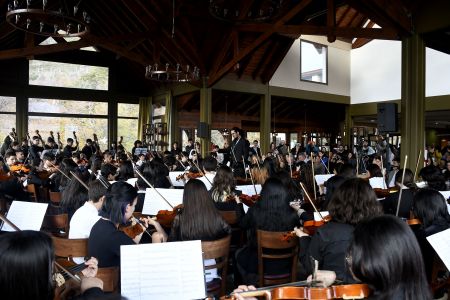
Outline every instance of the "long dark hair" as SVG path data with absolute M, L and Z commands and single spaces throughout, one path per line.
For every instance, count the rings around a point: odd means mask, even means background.
M 216 208 L 203 182 L 196 179 L 190 179 L 185 186 L 183 196 L 183 209 L 179 216 L 179 236 L 180 240 L 197 240 L 195 239 L 207 240 L 216 239 L 217 235 L 225 231 L 224 229 L 229 228 Z
M 421 170 L 419 174 L 422 179 L 427 182 L 428 187 L 439 191 L 445 191 L 446 189 L 445 178 L 443 174 L 441 172 L 439 168 L 433 165 L 428 165 L 430 166 L 425 167 Z
M 413 212 L 415 216 L 421 220 L 423 225 L 425 228 L 435 223 L 450 223 L 450 216 L 448 212 L 447 205 L 445 199 L 442 194 L 435 190 L 431 189 L 421 189 L 414 195 L 413 206 Z
M 268 178 L 264 184 L 261 191 L 261 198 L 252 208 L 253 211 L 255 224 L 258 229 L 270 231 L 280 231 L 291 230 L 298 222 L 298 218 L 296 214 L 289 205 L 289 194 L 287 189 L 278 178 Z
M 70 176 L 71 180 L 63 191 L 62 194 L 61 206 L 69 215 L 69 220 L 74 212 L 84 204 L 85 202 L 89 200 L 88 193 L 87 189 L 77 180 L 71 175 Z M 75 173 L 83 182 L 87 183 L 89 176 L 89 172 L 82 172 L 76 171 Z
M 375 292 L 374 299 L 402 299 L 406 300 L 415 299 L 431 299 L 431 297 L 425 274 L 425 269 L 420 248 L 416 238 L 407 224 L 394 216 L 384 215 L 361 221 L 355 229 L 353 241 L 349 248 L 348 255 L 351 270 L 356 277 L 364 283 L 369 284 Z
M 118 181 L 125 181 L 129 179 L 134 177 L 134 170 L 131 161 L 127 160 L 122 162 L 119 168 L 119 174 L 117 178 Z
M 369 184 L 365 180 L 358 178 L 353 178 L 347 180 L 341 184 L 337 190 L 335 191 L 327 208 L 328 209 L 333 221 L 354 225 L 356 225 L 361 220 L 370 216 L 375 216 L 380 215 L 382 211 L 381 207 L 377 201 L 377 198 L 375 193 Z
M 224 198 L 224 193 L 229 194 L 236 189 L 236 183 L 233 174 L 232 169 L 227 166 L 220 166 L 217 171 L 213 181 L 213 184 L 211 190 L 212 199 L 216 202 L 221 202 L 225 201 Z
M 135 188 L 129 184 L 125 182 L 115 182 L 106 190 L 105 198 L 100 215 L 108 219 L 115 224 L 122 224 L 126 223 L 125 217 L 125 213 L 127 205 L 132 205 L 137 196 L 137 192 Z
M 54 288 L 52 278 L 52 265 L 54 252 L 51 238 L 45 233 L 34 231 L 22 231 L 4 234 L 0 236 L 0 288 L 2 299 L 23 299 L 52 300 L 54 297 Z

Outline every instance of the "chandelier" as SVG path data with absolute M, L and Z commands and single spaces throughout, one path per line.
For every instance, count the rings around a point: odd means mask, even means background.
M 264 0 L 256 2 L 260 5 L 253 5 L 245 16 L 240 16 L 241 13 L 238 8 L 232 6 L 234 1 L 224 0 L 210 0 L 209 9 L 210 14 L 215 18 L 226 22 L 237 23 L 264 22 L 274 18 L 279 14 L 282 4 L 283 0 Z
M 89 32 L 90 16 L 84 11 L 79 13 L 79 7 L 80 1 L 73 7 L 73 11 L 66 11 L 65 13 L 61 7 L 58 11 L 48 9 L 47 4 L 47 0 L 25 0 L 26 5 L 21 5 L 18 0 L 14 0 L 13 2 L 9 3 L 6 15 L 6 21 L 14 27 L 20 30 L 33 34 L 52 37 L 79 37 Z M 62 6 L 67 8 L 67 4 Z
M 200 69 L 195 66 L 192 69 L 190 65 L 183 65 L 178 63 L 174 66 L 168 63 L 167 63 L 161 68 L 157 62 L 146 67 L 145 77 L 150 80 L 160 81 L 165 82 L 187 82 L 199 80 L 200 76 Z

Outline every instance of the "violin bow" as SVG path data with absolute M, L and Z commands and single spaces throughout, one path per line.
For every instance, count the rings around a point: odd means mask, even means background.
M 199 171 L 202 176 L 206 178 L 205 179 L 211 184 L 212 187 L 212 185 L 211 181 L 207 178 L 205 173 L 200 169 L 199 165 L 194 162 L 196 161 L 193 161 L 193 163 L 195 166 Z
M 151 188 L 154 189 L 157 194 L 173 209 L 174 208 L 172 204 L 166 199 L 165 198 L 149 181 L 145 178 L 139 170 L 135 169 L 136 174 Z
M 311 151 L 311 156 L 312 160 L 311 158 L 312 174 L 312 180 L 314 192 L 314 198 L 316 201 L 316 190 L 315 177 L 314 173 L 315 175 L 314 168 L 314 156 L 312 152 Z
M 245 161 L 244 154 L 242 157 L 242 160 L 244 168 L 245 179 L 247 180 L 247 175 Z
M 253 187 L 254 187 L 255 194 L 258 195 L 255 184 L 253 178 L 250 168 L 249 169 L 249 173 Z M 244 156 L 242 156 L 243 160 L 244 162 Z M 245 162 L 244 164 L 244 169 L 245 167 Z M 246 169 L 243 170 L 246 172 Z
M 290 173 L 291 179 L 293 176 L 292 165 L 292 161 L 291 154 L 292 153 L 288 152 L 289 159 L 289 163 Z
M 232 296 L 236 294 L 238 294 L 244 297 L 255 297 L 267 295 L 270 297 L 265 299 L 271 299 L 271 290 L 276 289 L 274 288 L 289 287 L 296 287 L 309 286 L 313 286 L 322 282 L 316 281 L 312 281 L 308 282 L 307 280 L 303 280 L 305 281 L 300 281 L 270 286 L 258 288 L 252 291 L 238 292 L 234 292 L 229 295 Z
M 356 176 L 360 175 L 359 174 L 359 163 L 358 152 L 355 153 L 356 157 Z
M 83 181 L 72 171 L 70 171 L 70 174 L 82 185 L 87 189 L 88 192 L 89 190 L 89 188 L 87 184 Z
M 419 165 L 422 152 L 422 149 L 420 149 L 419 154 L 417 158 L 417 160 L 415 168 L 414 177 L 414 181 L 416 181 L 418 169 Z
M 307 191 L 302 182 L 300 182 L 300 185 L 303 191 L 307 197 L 314 209 L 319 215 L 323 222 L 324 220 L 325 222 L 325 220 L 322 215 L 320 211 L 317 208 L 311 199 Z
M 70 182 L 71 180 L 71 178 L 61 170 L 55 165 L 51 162 L 49 161 L 50 166 L 54 168 L 67 178 Z
M 401 184 L 399 194 L 397 206 L 396 212 L 396 216 L 398 217 L 399 211 L 401 200 L 403 187 L 405 174 L 406 169 L 406 165 L 408 157 L 409 156 L 405 155 L 405 159 L 403 168 Z

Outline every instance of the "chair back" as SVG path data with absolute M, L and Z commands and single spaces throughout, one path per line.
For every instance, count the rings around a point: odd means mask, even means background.
M 39 197 L 38 196 L 38 191 L 35 184 L 28 184 L 27 187 L 27 192 L 30 193 L 30 197 L 32 201 L 37 202 L 38 202 Z
M 103 290 L 104 292 L 117 293 L 119 289 L 119 268 L 117 267 L 106 267 L 102 268 L 98 268 L 97 277 L 103 281 Z
M 273 285 L 292 282 L 296 281 L 296 275 L 298 251 L 298 237 L 286 238 L 286 232 L 274 232 L 259 230 L 257 230 L 258 254 L 258 269 L 259 285 L 262 286 Z M 277 260 L 290 260 L 292 265 L 289 273 L 283 274 L 268 274 L 264 269 L 264 259 Z
M 62 193 L 60 192 L 55 192 L 49 191 L 49 200 L 55 205 L 59 205 L 61 201 L 62 197 Z
M 68 214 L 58 214 L 56 215 L 48 215 L 44 216 L 44 218 L 42 226 L 42 230 L 50 233 L 53 235 L 60 237 L 67 237 L 69 232 L 69 223 Z
M 219 240 L 211 241 L 202 241 L 202 245 L 203 259 L 214 259 L 216 264 L 205 266 L 205 270 L 214 269 L 218 269 L 218 273 L 221 277 L 221 281 L 220 285 L 215 286 L 207 287 L 208 294 L 215 295 L 225 295 L 226 281 L 227 276 L 228 260 L 230 241 L 231 237 L 229 234 L 228 236 Z
M 55 257 L 67 258 L 71 261 L 73 257 L 84 257 L 88 256 L 88 239 L 70 239 L 53 236 L 52 238 L 54 246 L 55 252 Z

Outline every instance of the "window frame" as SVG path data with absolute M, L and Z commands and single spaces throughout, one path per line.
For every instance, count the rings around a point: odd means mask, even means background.
M 299 78 L 301 82 L 313 83 L 317 84 L 328 85 L 329 81 L 328 80 L 329 76 L 328 59 L 329 54 L 328 50 L 328 46 L 323 44 L 307 40 L 301 39 L 300 40 L 300 49 L 299 53 L 300 57 L 300 61 Z M 325 64 L 325 72 L 326 70 L 325 82 L 323 82 L 308 80 L 302 78 L 302 43 L 308 43 L 313 45 L 314 46 L 319 46 L 324 47 L 326 51 Z

